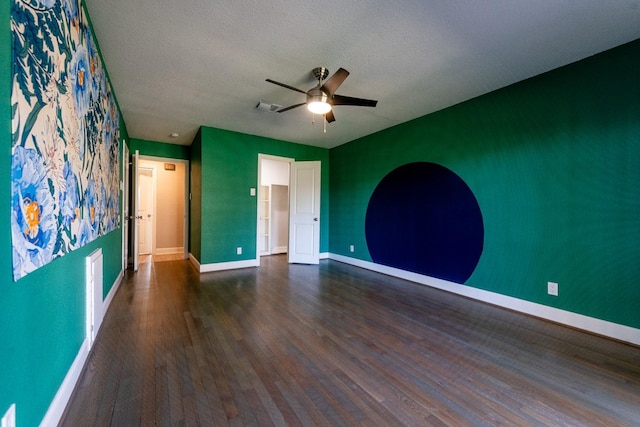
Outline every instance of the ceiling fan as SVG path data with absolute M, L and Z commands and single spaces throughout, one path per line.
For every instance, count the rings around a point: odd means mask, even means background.
M 307 91 L 302 90 L 286 84 L 275 81 L 271 79 L 266 79 L 266 81 L 306 95 L 306 102 L 295 104 L 277 111 L 279 114 L 301 106 L 306 105 L 309 110 L 315 114 L 319 114 L 324 115 L 326 121 L 330 123 L 336 120 L 333 111 L 333 107 L 340 105 L 374 107 L 378 104 L 376 100 L 357 98 L 339 95 L 335 94 L 335 92 L 348 76 L 350 72 L 340 67 L 330 78 L 325 81 L 329 73 L 328 69 L 324 67 L 316 67 L 311 72 L 318 81 L 317 85 Z

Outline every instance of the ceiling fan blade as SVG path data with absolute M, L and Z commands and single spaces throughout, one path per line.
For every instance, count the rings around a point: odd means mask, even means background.
M 283 108 L 277 111 L 277 113 L 281 113 L 287 111 L 301 106 L 306 104 L 306 102 L 297 104 L 284 108 Z
M 329 112 L 325 114 L 325 117 L 328 123 L 334 122 L 336 120 L 334 115 L 333 110 L 330 110 Z
M 331 100 L 331 104 L 335 106 L 337 105 L 360 106 L 371 107 L 375 107 L 378 101 L 374 100 L 351 97 L 339 95 L 334 95 Z
M 339 68 L 324 84 L 321 89 L 331 97 L 348 76 L 349 72 L 343 68 Z
M 275 81 L 270 79 L 266 79 L 266 81 L 294 91 L 300 92 L 301 93 L 306 94 L 306 92 L 304 91 L 289 85 Z

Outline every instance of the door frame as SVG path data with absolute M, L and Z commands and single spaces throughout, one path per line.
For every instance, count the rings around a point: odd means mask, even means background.
M 295 159 L 293 158 L 284 157 L 266 154 L 258 153 L 258 179 L 255 197 L 258 198 L 259 196 L 259 191 L 262 185 L 262 160 L 270 160 L 283 162 L 288 163 L 290 169 L 291 163 L 295 162 Z M 260 204 L 258 199 L 256 199 L 256 237 L 255 246 L 256 260 L 256 264 L 259 268 L 261 258 L 259 249 L 260 247 Z M 290 176 L 290 170 L 289 172 L 289 178 Z
M 121 221 L 120 221 L 122 229 L 122 271 L 126 270 L 128 265 L 129 251 L 129 236 L 130 204 L 130 175 L 130 155 L 128 146 L 123 138 L 123 152 L 122 156 L 123 170 L 123 179 L 121 182 L 122 200 Z
M 139 150 L 136 150 L 131 156 L 131 173 L 130 175 L 132 186 L 133 197 L 131 197 L 132 202 L 131 209 L 131 227 L 130 225 L 131 243 L 132 269 L 136 273 L 139 268 L 138 232 L 138 196 L 139 192 L 138 183 L 138 174 Z
M 140 160 L 144 160 L 162 163 L 179 163 L 184 164 L 184 184 L 185 186 L 184 191 L 183 206 L 184 210 L 183 227 L 184 232 L 183 239 L 183 258 L 188 260 L 189 228 L 189 172 L 190 164 L 189 160 L 183 159 L 161 157 L 144 155 L 139 155 Z M 155 251 L 155 234 L 152 251 Z M 155 211 L 156 201 L 154 197 L 154 215 Z M 157 197 L 157 190 L 156 192 L 156 199 Z

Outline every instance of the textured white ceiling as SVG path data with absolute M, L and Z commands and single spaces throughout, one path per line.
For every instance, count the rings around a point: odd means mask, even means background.
M 380 130 L 438 110 L 616 46 L 640 38 L 640 0 L 411 0 L 396 2 L 384 0 L 334 0 L 318 1 L 280 0 L 258 1 L 172 0 L 85 0 L 114 89 L 131 138 L 190 145 L 200 125 L 323 147 L 333 147 Z M 377 108 L 342 106 L 335 107 L 336 122 L 327 125 L 327 133 L 323 133 L 321 119 L 311 125 L 311 114 L 303 107 L 280 114 L 259 111 L 255 107 L 259 100 L 286 106 L 305 101 L 305 95 L 265 82 L 266 77 L 306 90 L 314 86 L 311 68 L 324 65 L 332 73 L 341 66 L 351 73 L 336 93 L 379 100 Z M 171 132 L 180 133 L 179 138 L 169 138 Z

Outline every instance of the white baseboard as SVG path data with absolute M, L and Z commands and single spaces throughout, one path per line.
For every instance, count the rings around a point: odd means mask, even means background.
M 198 272 L 200 272 L 200 264 L 193 254 L 189 253 L 188 258 L 191 263 L 191 264 L 195 269 Z
M 198 272 L 202 273 L 242 268 L 255 267 L 259 267 L 259 260 L 254 259 L 238 261 L 226 262 L 207 264 L 200 264 L 198 260 L 190 253 L 189 258 L 192 264 Z
M 635 328 L 571 312 L 516 298 L 440 279 L 431 277 L 341 255 L 330 253 L 328 258 L 341 262 L 414 282 L 499 306 L 537 317 L 636 345 L 640 345 L 640 329 Z
M 324 252 L 319 254 L 319 259 L 329 259 L 330 257 L 330 253 L 326 252 Z
M 183 254 L 184 252 L 184 248 L 182 247 L 173 247 L 171 248 L 156 248 L 154 255 L 177 254 Z
M 59 424 L 65 409 L 74 390 L 76 384 L 82 372 L 83 368 L 88 356 L 88 345 L 89 340 L 85 338 L 76 357 L 73 362 L 63 381 L 40 424 L 41 427 L 56 426 Z
M 76 356 L 65 377 L 40 424 L 41 427 L 57 426 L 60 421 L 85 365 L 90 351 L 89 345 L 89 339 L 85 337 Z M 122 282 L 125 273 L 122 270 L 117 277 L 108 294 L 103 302 L 102 313 L 105 314 Z
M 270 253 L 271 254 L 278 254 L 287 253 L 288 249 L 288 247 L 286 246 L 279 246 L 277 247 L 273 247 Z

